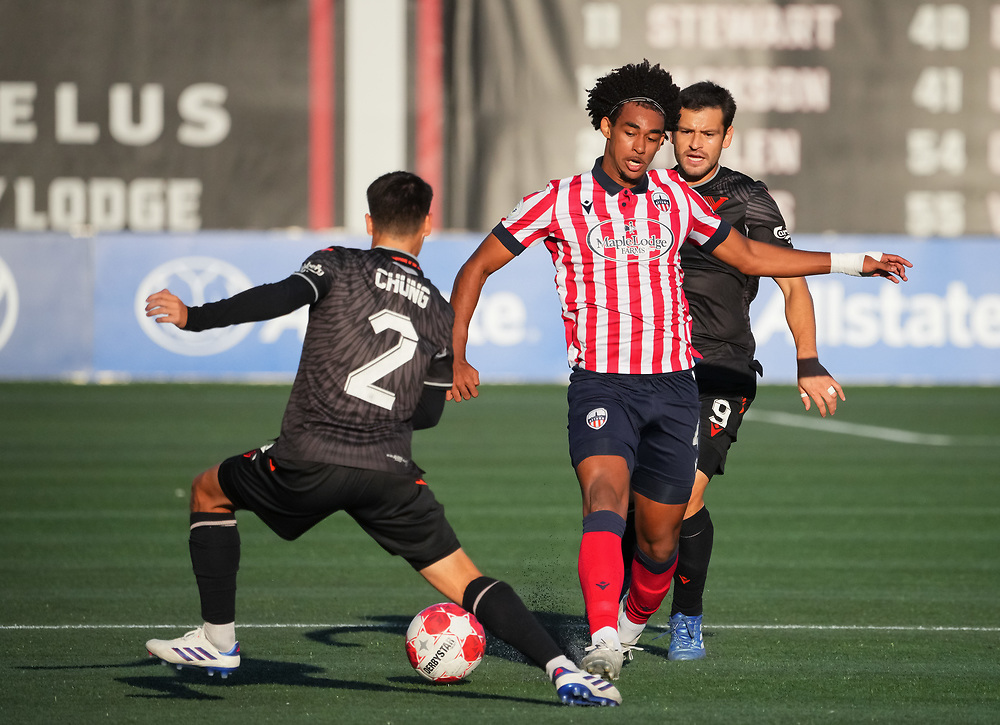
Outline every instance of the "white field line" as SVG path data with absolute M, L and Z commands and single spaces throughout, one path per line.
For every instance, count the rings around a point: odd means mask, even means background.
M 836 433 L 908 444 L 943 447 L 968 445 L 977 446 L 1000 446 L 1000 439 L 987 436 L 956 437 L 947 435 L 919 433 L 905 430 L 845 422 L 780 412 L 752 409 L 745 415 L 748 420 L 797 428 L 806 428 L 831 433 Z
M 822 631 L 893 631 L 916 632 L 1000 632 L 1000 627 L 902 625 L 834 625 L 730 624 L 705 624 L 704 629 L 759 630 L 779 630 L 786 631 L 799 630 Z M 190 628 L 191 624 L 98 624 L 31 625 L 11 624 L 0 626 L 0 631 L 53 631 L 86 630 L 181 629 Z M 239 629 L 345 629 L 403 631 L 402 624 L 372 623 L 310 623 L 238 624 Z M 668 626 L 650 625 L 648 630 L 670 631 Z

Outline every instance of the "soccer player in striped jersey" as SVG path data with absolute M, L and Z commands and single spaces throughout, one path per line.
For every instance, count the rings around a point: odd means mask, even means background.
M 618 678 L 624 657 L 668 592 L 676 565 L 678 534 L 694 482 L 698 451 L 699 407 L 688 305 L 683 293 L 680 248 L 687 242 L 749 275 L 791 277 L 835 271 L 905 280 L 909 262 L 895 255 L 837 255 L 780 248 L 746 238 L 715 214 L 708 203 L 673 170 L 651 171 L 647 168 L 679 118 L 679 90 L 665 70 L 646 61 L 620 67 L 599 79 L 590 91 L 587 106 L 593 126 L 605 137 L 605 150 L 589 172 L 549 182 L 545 188 L 524 198 L 491 232 L 458 272 L 450 299 L 454 310 L 454 382 L 448 398 L 459 401 L 478 396 L 479 375 L 466 358 L 469 324 L 487 277 L 538 241 L 545 246 L 555 267 L 571 373 L 568 392 L 569 448 L 583 498 L 583 529 L 577 568 L 592 638 L 582 665 L 611 681 Z M 621 544 L 630 497 L 635 501 L 637 545 L 627 598 L 618 605 L 625 572 Z
M 240 542 L 235 511 L 250 510 L 283 539 L 294 540 L 335 512 L 344 511 L 387 551 L 403 558 L 442 594 L 474 614 L 489 632 L 513 646 L 546 671 L 561 701 L 571 705 L 620 705 L 621 697 L 614 685 L 576 668 L 508 584 L 483 575 L 464 551 L 411 454 L 412 430 L 436 426 L 452 383 L 452 308 L 421 270 L 417 257 L 431 228 L 432 187 L 415 175 L 401 171 L 380 176 L 368 187 L 370 250 L 330 247 L 311 254 L 299 270 L 281 282 L 257 286 L 226 299 L 190 308 L 166 289 L 147 298 L 146 315 L 192 332 L 278 317 L 309 304 L 309 318 L 299 366 L 276 442 L 228 459 L 197 476 L 192 486 L 189 549 L 200 596 L 203 625 L 176 639 L 147 641 L 147 651 L 166 663 L 229 675 L 240 667 L 241 657 L 235 631 L 236 582 L 240 559 Z

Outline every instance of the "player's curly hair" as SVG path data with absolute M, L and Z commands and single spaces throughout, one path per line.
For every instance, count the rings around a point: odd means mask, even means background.
M 658 64 L 653 65 L 645 58 L 641 63 L 624 65 L 598 79 L 595 85 L 588 93 L 587 110 L 595 129 L 599 130 L 602 118 L 607 117 L 614 125 L 626 101 L 633 100 L 648 108 L 660 110 L 664 116 L 665 130 L 672 131 L 676 129 L 680 110 L 678 86 L 674 84 L 671 75 Z

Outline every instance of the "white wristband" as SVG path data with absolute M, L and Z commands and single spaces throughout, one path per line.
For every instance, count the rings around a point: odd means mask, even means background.
M 841 273 L 853 276 L 863 276 L 863 268 L 865 255 L 871 257 L 877 261 L 881 261 L 882 252 L 872 251 L 864 253 L 830 253 L 831 259 L 831 266 L 830 273 Z
M 831 264 L 830 273 L 841 273 L 853 276 L 861 276 L 865 254 L 861 253 L 834 253 L 830 252 L 830 258 Z

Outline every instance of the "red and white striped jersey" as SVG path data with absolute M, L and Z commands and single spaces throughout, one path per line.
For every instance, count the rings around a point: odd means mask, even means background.
M 591 172 L 550 182 L 545 189 L 527 196 L 492 232 L 515 256 L 540 240 L 546 245 L 555 266 L 555 280 L 561 303 L 570 365 L 601 373 L 652 374 L 691 369 L 695 363 L 691 340 L 691 320 L 682 287 L 683 273 L 680 264 L 680 247 L 686 240 L 709 252 L 726 238 L 731 227 L 714 213 L 708 203 L 672 170 L 652 170 L 632 189 L 623 189 L 603 171 L 600 158 Z

